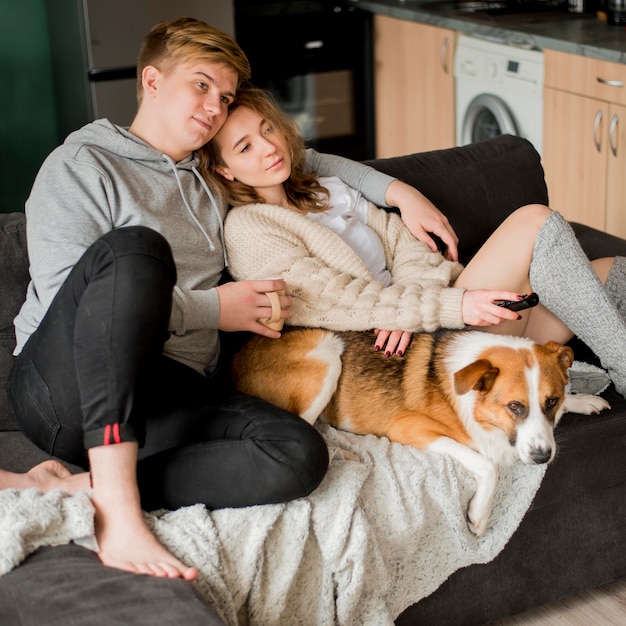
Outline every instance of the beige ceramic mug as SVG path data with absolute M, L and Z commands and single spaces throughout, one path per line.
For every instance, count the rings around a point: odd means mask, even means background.
M 284 325 L 284 320 L 281 316 L 281 307 L 279 297 L 281 295 L 285 295 L 285 289 L 282 290 L 265 292 L 270 301 L 272 309 L 272 314 L 270 318 L 259 318 L 258 321 L 274 331 L 281 331 Z

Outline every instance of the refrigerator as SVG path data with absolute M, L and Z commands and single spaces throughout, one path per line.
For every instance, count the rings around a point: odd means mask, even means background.
M 67 134 L 96 119 L 105 117 L 122 126 L 130 125 L 137 109 L 136 90 L 136 59 L 143 37 L 157 22 L 178 17 L 194 17 L 234 35 L 234 0 L 46 0 L 46 7 L 55 93 L 59 139 L 63 141 Z

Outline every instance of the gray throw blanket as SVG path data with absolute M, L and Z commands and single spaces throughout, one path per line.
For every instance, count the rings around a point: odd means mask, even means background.
M 545 473 L 545 466 L 526 466 L 520 463 L 502 469 L 489 526 L 484 536 L 476 540 L 467 527 L 465 513 L 475 485 L 471 474 L 450 458 L 389 442 L 386 438 L 353 435 L 322 424 L 318 426 L 328 443 L 332 461 L 326 478 L 311 496 L 283 504 L 211 511 L 198 504 L 178 510 L 146 513 L 147 522 L 164 545 L 184 561 L 201 571 L 195 585 L 228 625 L 278 626 L 286 623 L 304 625 L 391 626 L 395 618 L 408 606 L 435 591 L 455 570 L 473 563 L 488 563 L 503 549 L 529 507 Z M 38 547 L 74 541 L 93 549 L 93 510 L 87 496 L 8 489 L 0 492 L 0 574 L 5 573 Z

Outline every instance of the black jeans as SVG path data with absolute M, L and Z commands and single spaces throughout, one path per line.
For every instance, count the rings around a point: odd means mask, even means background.
M 193 369 L 163 355 L 176 272 L 169 245 L 162 236 L 144 227 L 117 228 L 94 243 L 76 264 L 40 324 L 15 360 L 9 383 L 9 394 L 20 426 L 28 438 L 47 453 L 88 469 L 87 449 L 93 446 L 133 440 L 139 441 L 138 481 L 144 509 L 175 508 L 201 502 L 210 508 L 234 507 L 280 502 L 307 495 L 320 484 L 328 465 L 328 453 L 324 440 L 316 430 L 300 418 L 263 401 L 235 391 L 219 377 L 209 380 Z

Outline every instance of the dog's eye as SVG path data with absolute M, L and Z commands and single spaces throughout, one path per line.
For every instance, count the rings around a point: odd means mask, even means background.
M 559 399 L 555 397 L 549 397 L 551 398 L 547 398 L 545 404 L 545 408 L 548 410 L 553 410 L 558 405 Z
M 523 411 L 523 406 L 520 402 L 514 401 L 509 403 L 508 402 L 507 408 L 515 415 L 521 415 Z

